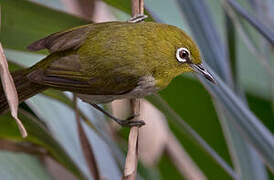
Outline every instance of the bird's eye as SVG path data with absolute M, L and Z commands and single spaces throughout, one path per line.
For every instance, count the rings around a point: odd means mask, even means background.
M 190 54 L 188 49 L 184 48 L 180 48 L 178 49 L 177 49 L 176 53 L 176 57 L 179 62 L 181 63 L 185 63 L 185 62 L 189 61 L 189 56 Z
M 181 58 L 185 59 L 186 58 L 187 58 L 189 54 L 186 50 L 184 50 L 180 51 L 180 54 L 179 54 Z

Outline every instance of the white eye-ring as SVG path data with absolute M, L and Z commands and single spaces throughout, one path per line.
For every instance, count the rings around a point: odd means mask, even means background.
M 176 53 L 176 57 L 178 61 L 178 62 L 183 63 L 188 62 L 186 61 L 190 61 L 189 60 L 190 53 L 188 49 L 184 48 L 181 48 L 177 49 Z

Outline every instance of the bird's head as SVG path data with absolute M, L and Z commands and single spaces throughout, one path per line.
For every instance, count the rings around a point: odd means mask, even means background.
M 215 83 L 215 81 L 213 77 L 209 72 L 204 66 L 202 62 L 202 58 L 200 54 L 200 51 L 198 47 L 194 41 L 185 32 L 178 28 L 174 26 L 169 25 L 166 37 L 167 38 L 169 43 L 170 43 L 169 47 L 171 47 L 169 51 L 169 61 L 171 65 L 172 63 L 172 68 L 176 74 L 176 75 L 181 74 L 185 72 L 193 72 L 197 73 L 201 75 L 211 82 Z

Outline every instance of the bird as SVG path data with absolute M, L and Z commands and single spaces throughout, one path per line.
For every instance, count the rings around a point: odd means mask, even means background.
M 188 72 L 194 72 L 199 74 L 215 84 L 215 81 L 210 72 L 202 65 L 202 59 L 199 48 L 193 40 L 182 30 L 175 26 L 153 22 L 142 22 L 138 23 L 128 22 L 114 21 L 110 22 L 88 24 L 52 34 L 31 44 L 28 49 L 32 51 L 38 51 L 44 49 L 49 50 L 49 55 L 31 67 L 17 71 L 11 73 L 18 93 L 19 103 L 47 89 L 51 88 L 63 91 L 69 91 L 74 93 L 81 99 L 110 117 L 123 126 L 140 126 L 145 123 L 142 121 L 129 121 L 134 117 L 130 117 L 125 120 L 120 120 L 102 109 L 98 104 L 102 104 L 110 102 L 117 99 L 123 99 L 142 98 L 148 95 L 153 94 L 167 87 L 172 80 L 179 75 Z M 8 104 L 2 87 L 0 87 L 0 113 L 6 112 L 8 108 Z

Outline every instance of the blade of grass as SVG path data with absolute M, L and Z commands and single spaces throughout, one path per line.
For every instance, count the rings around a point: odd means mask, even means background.
M 218 37 L 218 33 L 213 23 L 209 23 L 212 21 L 210 16 L 210 12 L 208 11 L 207 4 L 196 0 L 189 2 L 186 7 L 184 4 L 188 1 L 184 0 L 178 0 L 191 28 L 198 40 L 197 40 L 204 56 L 209 62 L 211 66 L 226 83 L 230 88 L 236 89 L 237 86 L 233 83 L 232 79 L 232 75 L 229 73 L 220 73 L 220 71 L 231 72 L 229 67 L 227 52 L 224 50 L 219 52 L 219 49 L 225 49 L 225 45 L 220 41 Z M 244 147 L 249 146 L 245 140 L 238 131 L 231 123 L 225 115 L 230 115 L 228 114 L 223 114 L 219 113 L 219 118 L 223 125 L 223 129 L 227 129 L 227 131 L 224 131 L 226 137 L 233 137 L 226 140 L 231 140 L 231 142 L 228 141 L 229 148 L 231 152 L 238 152 L 235 153 L 230 154 L 235 156 L 231 159 L 254 159 L 249 155 L 256 155 L 251 153 L 252 150 Z M 251 165 L 247 163 L 239 163 L 239 161 L 233 161 L 236 167 L 242 167 L 237 170 L 249 169 L 249 171 L 255 174 L 254 177 L 260 176 L 257 173 L 255 166 Z M 249 177 L 247 176 L 250 174 L 246 174 L 248 171 L 240 171 L 241 176 Z M 218 101 L 215 104 L 216 110 L 220 109 Z M 236 142 L 240 146 L 233 146 Z M 189 7 L 192 7 L 192 11 L 188 10 Z M 212 64 L 217 64 L 213 67 Z M 200 32 L 201 28 L 204 30 Z M 207 37 L 207 39 L 200 37 Z M 197 16 L 193 16 L 194 13 Z M 225 66 L 221 65 L 225 63 Z M 244 150 L 247 153 L 243 153 Z M 200 22 L 195 24 L 196 23 L 193 22 Z M 195 26 L 193 28 L 193 23 Z M 214 60 L 211 58 L 214 57 Z M 241 143 L 238 142 L 241 141 Z M 264 176 L 261 177 L 264 178 Z
M 121 170 L 122 170 L 125 159 L 125 157 L 123 153 L 115 143 L 114 141 L 109 134 L 109 133 L 105 126 L 105 117 L 100 113 L 97 114 L 91 110 L 92 108 L 87 104 L 83 102 L 79 102 L 79 114 L 80 116 L 91 129 L 94 130 L 95 134 L 102 138 L 104 142 L 108 145 L 113 157 Z M 9 57 L 11 62 L 10 63 L 11 67 L 15 68 L 16 69 L 20 69 L 24 66 L 29 66 L 35 63 L 35 59 L 41 59 L 44 57 L 36 54 L 32 54 L 20 52 L 19 54 L 10 53 Z M 43 92 L 43 94 L 57 101 L 62 103 L 71 109 L 73 108 L 73 104 L 70 98 L 66 95 L 60 91 L 59 91 L 51 89 Z M 14 63 L 17 63 L 21 65 L 23 66 L 18 66 Z M 95 120 L 96 119 L 95 123 L 93 120 Z
M 180 131 L 185 133 L 188 137 L 192 139 L 206 152 L 226 171 L 233 179 L 240 179 L 238 176 L 228 164 L 212 149 L 202 137 L 194 130 L 184 121 L 182 119 L 161 97 L 157 95 L 152 95 L 154 96 L 149 96 L 147 99 L 164 113 L 168 119 L 170 119 L 172 123 L 174 123 L 176 127 L 180 128 Z
M 259 180 L 257 179 L 264 180 L 262 179 L 267 180 L 268 178 L 266 170 L 260 160 L 257 152 L 252 148 L 250 144 L 246 143 L 241 143 L 245 140 L 244 139 L 241 135 L 240 137 L 238 130 L 233 127 L 231 123 L 227 123 L 231 121 L 232 121 L 231 117 L 220 105 L 220 104 L 215 105 L 217 106 L 216 110 L 219 116 L 221 121 L 224 125 L 222 126 L 224 132 L 228 131 L 230 132 L 225 133 L 226 138 L 230 148 L 229 147 L 233 163 L 235 166 L 235 168 L 242 180 Z M 249 170 L 253 169 L 254 171 L 252 172 Z M 232 147 L 238 147 L 237 149 L 235 148 L 231 148 Z M 246 153 L 250 153 L 247 156 Z M 228 118 L 230 119 L 225 119 Z
M 1 179 L 6 180 L 12 180 L 16 179 L 25 180 L 54 180 L 54 179 L 49 173 L 45 167 L 41 162 L 39 158 L 32 155 L 27 154 L 23 153 L 18 153 L 6 151 L 0 151 L 0 173 Z
M 31 114 L 21 109 L 19 111 L 19 116 L 26 128 L 29 134 L 25 139 L 22 139 L 18 131 L 14 129 L 16 126 L 14 121 L 13 123 L 11 116 L 5 115 L 0 115 L 0 138 L 8 139 L 19 142 L 30 142 L 46 149 L 47 153 L 71 172 L 80 179 L 86 179 L 82 173 L 70 157 L 64 150 L 61 146 L 50 133 L 46 127 L 41 123 L 40 123 L 38 119 Z
M 226 38 L 228 46 L 229 58 L 231 66 L 231 69 L 233 80 L 234 81 L 236 85 L 238 85 L 238 79 L 236 59 L 237 54 L 236 50 L 237 52 L 236 36 L 235 27 L 231 20 L 227 15 L 225 12 L 224 16 L 225 14 L 226 30 Z M 234 89 L 237 90 L 236 88 Z M 235 86 L 237 87 L 239 86 Z
M 232 86 L 231 73 L 229 69 L 229 65 L 226 54 L 226 51 L 213 22 L 208 9 L 205 3 L 205 1 L 193 0 L 190 2 L 186 0 L 178 0 L 181 9 L 194 36 L 194 38 L 197 42 L 201 49 L 203 54 L 206 59 L 204 59 L 218 74 L 226 82 Z M 207 47 L 206 49 L 203 47 Z
M 235 11 L 236 12 L 248 22 L 258 31 L 259 31 L 262 36 L 266 38 L 273 46 L 274 44 L 274 32 L 270 31 L 272 30 L 270 29 L 262 23 L 254 16 L 251 15 L 242 7 L 240 5 L 237 1 L 233 0 L 226 0 L 228 3 Z
M 214 98 L 215 97 L 218 101 L 226 110 L 232 118 L 232 122 L 239 130 L 248 142 L 252 144 L 259 153 L 263 160 L 269 167 L 274 172 L 274 158 L 273 154 L 274 150 L 274 139 L 272 134 L 260 121 L 238 97 L 233 92 L 219 77 L 217 74 L 213 73 L 215 78 L 218 85 L 213 85 L 209 83 L 203 78 L 199 77 L 200 80 L 205 86 Z M 211 72 L 215 72 L 210 68 L 208 67 Z
M 1 6 L 1 11 L 4 16 L 2 16 L 2 23 L 1 27 L 0 38 L 5 48 L 15 49 L 20 50 L 26 51 L 26 47 L 33 42 L 50 34 L 61 30 L 70 28 L 74 26 L 81 25 L 88 23 L 88 21 L 79 18 L 60 11 L 54 10 L 36 3 L 31 2 L 27 0 L 0 0 Z
M 169 135 L 167 144 L 165 150 L 167 154 L 172 160 L 172 161 L 181 174 L 181 175 L 187 179 L 200 180 L 204 180 L 208 179 L 206 177 L 191 158 L 184 148 L 172 133 L 169 134 Z
M 231 116 L 224 112 L 227 112 L 222 108 L 220 104 L 216 102 L 215 105 L 217 113 L 220 118 L 220 122 L 222 123 L 223 130 L 226 137 L 231 156 L 236 169 L 240 176 L 242 180 L 247 180 L 268 179 L 267 176 L 266 170 L 260 160 L 257 153 L 249 143 L 243 143 L 245 140 L 237 130 L 233 126 L 230 122 L 231 122 Z M 246 102 L 243 92 L 239 83 L 239 79 L 237 65 L 237 56 L 236 31 L 235 27 L 233 23 L 226 13 L 225 15 L 226 21 L 226 34 L 227 38 L 229 55 L 234 79 L 235 85 L 234 91 L 238 93 L 242 98 L 242 100 Z
M 259 49 L 250 36 L 250 35 L 247 31 L 246 27 L 241 23 L 236 15 L 231 9 L 229 6 L 224 3 L 223 6 L 224 9 L 229 17 L 233 22 L 233 23 L 236 27 L 237 32 L 241 35 L 240 36 L 243 40 L 247 47 L 254 56 L 256 56 L 256 61 L 257 59 L 259 63 L 263 65 L 263 66 L 266 70 L 267 73 L 273 76 L 274 75 L 273 68 L 272 70 L 270 66 L 269 68 L 269 62 L 268 64 L 267 59 L 263 53 L 259 51 Z
M 92 147 L 88 140 L 87 136 L 82 126 L 80 117 L 79 112 L 77 105 L 77 98 L 74 94 L 73 99 L 74 107 L 78 132 L 79 137 L 83 153 L 85 157 L 85 159 L 87 163 L 91 174 L 93 175 L 94 179 L 100 179 L 100 175 L 98 167 L 95 156 L 94 155 Z

